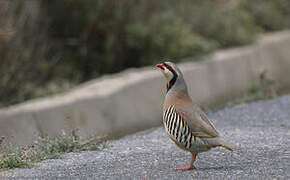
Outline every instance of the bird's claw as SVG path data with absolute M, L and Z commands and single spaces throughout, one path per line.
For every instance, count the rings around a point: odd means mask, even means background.
M 176 170 L 181 170 L 183 171 L 195 169 L 197 168 L 194 166 L 188 166 L 184 167 L 181 167 L 173 169 Z

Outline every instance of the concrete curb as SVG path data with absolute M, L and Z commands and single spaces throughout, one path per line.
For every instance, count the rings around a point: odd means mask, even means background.
M 99 79 L 88 82 L 66 93 L 40 99 L 34 100 L 0 110 L 0 136 L 5 136 L 7 141 L 23 145 L 29 144 L 33 142 L 39 134 L 46 134 L 50 136 L 54 136 L 58 134 L 63 130 L 67 132 L 73 129 L 79 129 L 81 137 L 86 137 L 93 134 L 108 134 L 117 137 L 129 133 L 161 124 L 161 108 L 165 92 L 165 82 L 160 72 L 153 67 L 148 68 L 132 69 L 113 75 L 103 77 Z M 281 89 L 290 87 L 290 81 L 287 73 L 290 72 L 290 31 L 284 31 L 262 37 L 257 42 L 252 45 L 240 48 L 219 51 L 207 57 L 205 61 L 197 62 L 183 63 L 179 65 L 183 71 L 188 84 L 191 96 L 199 103 L 208 106 L 224 102 L 238 96 L 247 91 L 250 86 L 258 82 L 258 75 L 265 68 L 270 76 L 279 84 Z

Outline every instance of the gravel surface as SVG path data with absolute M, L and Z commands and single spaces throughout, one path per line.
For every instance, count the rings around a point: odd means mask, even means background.
M 234 144 L 237 148 L 235 152 L 230 152 L 222 148 L 216 148 L 208 152 L 199 154 L 195 165 L 198 169 L 187 171 L 176 171 L 172 169 L 176 167 L 187 165 L 190 159 L 190 153 L 180 150 L 167 136 L 162 128 L 156 128 L 148 130 L 116 140 L 109 142 L 109 147 L 101 151 L 74 153 L 70 153 L 65 155 L 60 159 L 44 161 L 37 166 L 30 169 L 18 169 L 0 172 L 0 179 L 12 178 L 21 179 L 29 178 L 44 179 L 60 178 L 67 179 L 180 179 L 285 179 L 290 179 L 290 96 L 284 96 L 273 100 L 257 102 L 245 105 L 240 105 L 213 113 L 208 115 L 215 124 L 221 135 L 228 142 Z

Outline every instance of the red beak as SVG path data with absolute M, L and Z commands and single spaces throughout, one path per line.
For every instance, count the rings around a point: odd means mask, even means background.
M 164 69 L 164 65 L 161 63 L 159 64 L 158 64 L 155 66 L 161 69 Z

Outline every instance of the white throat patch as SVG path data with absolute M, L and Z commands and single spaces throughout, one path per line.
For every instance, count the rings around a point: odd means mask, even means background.
M 168 82 L 174 77 L 174 74 L 169 70 L 165 67 L 163 71 L 162 69 L 162 72 L 166 78 Z

